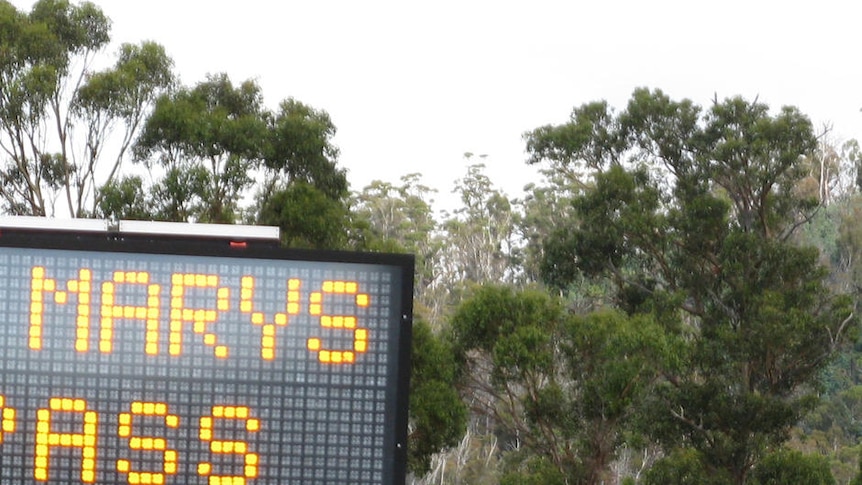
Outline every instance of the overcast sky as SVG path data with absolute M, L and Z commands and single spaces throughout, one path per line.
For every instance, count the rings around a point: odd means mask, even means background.
M 116 43 L 152 40 L 164 45 L 185 85 L 194 85 L 210 73 L 226 72 L 236 84 L 251 77 L 259 82 L 268 106 L 290 97 L 327 111 L 339 130 L 335 140 L 354 190 L 376 179 L 396 182 L 401 175 L 417 171 L 446 198 L 454 180 L 465 173 L 464 151 L 486 155 L 487 174 L 512 197 L 520 196 L 523 183 L 537 179 L 535 167 L 526 166 L 522 133 L 541 125 L 564 123 L 575 105 L 602 99 L 621 109 L 635 87 L 660 88 L 675 99 L 686 98 L 707 106 L 716 94 L 721 98 L 737 95 L 760 99 L 774 108 L 795 104 L 818 126 L 831 122 L 835 139 L 862 138 L 862 62 L 860 58 L 862 2 L 845 0 L 799 1 L 724 0 L 720 1 L 437 1 L 431 2 L 399 1 L 253 0 L 239 1 L 147 0 L 94 0 L 113 21 L 112 36 Z M 16 0 L 18 7 L 29 9 L 30 1 Z

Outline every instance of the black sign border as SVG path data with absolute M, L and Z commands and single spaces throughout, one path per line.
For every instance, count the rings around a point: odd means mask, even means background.
M 384 478 L 384 485 L 406 484 L 407 462 L 407 442 L 410 370 L 413 314 L 413 288 L 415 265 L 415 257 L 411 254 L 381 253 L 281 248 L 274 242 L 236 237 L 229 238 L 188 235 L 125 235 L 118 232 L 76 232 L 72 230 L 53 230 L 48 227 L 44 229 L 0 228 L 0 247 L 127 253 L 132 253 L 285 260 L 294 261 L 330 263 L 352 263 L 382 265 L 399 268 L 402 278 L 399 341 L 397 345 L 397 370 L 394 413 L 395 433 L 395 442 L 392 450 L 384 450 L 384 461 L 392 460 L 384 470 L 391 474 L 388 480 Z

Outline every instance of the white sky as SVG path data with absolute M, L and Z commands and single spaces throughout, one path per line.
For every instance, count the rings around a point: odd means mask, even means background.
M 251 77 L 259 82 L 268 106 L 290 96 L 329 113 L 338 129 L 336 141 L 353 190 L 375 179 L 396 182 L 402 174 L 422 172 L 425 183 L 439 190 L 438 200 L 447 198 L 455 179 L 465 175 L 464 151 L 486 155 L 487 175 L 511 197 L 520 196 L 525 182 L 538 180 L 536 167 L 525 166 L 523 133 L 541 125 L 565 123 L 573 107 L 602 98 L 622 109 L 635 87 L 660 88 L 675 99 L 686 97 L 705 107 L 716 95 L 756 97 L 774 107 L 796 105 L 818 126 L 831 122 L 835 139 L 862 138 L 862 93 L 859 26 L 862 21 L 862 3 L 848 0 L 797 1 L 729 0 L 506 1 L 258 0 L 235 1 L 159 0 L 94 0 L 113 21 L 112 36 L 117 43 L 153 40 L 164 45 L 185 85 L 194 85 L 210 73 L 226 72 L 236 84 Z M 30 0 L 14 0 L 19 7 L 29 9 Z

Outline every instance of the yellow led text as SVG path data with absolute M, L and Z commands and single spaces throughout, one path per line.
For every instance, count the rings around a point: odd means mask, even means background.
M 363 353 L 367 351 L 369 333 L 367 329 L 357 327 L 357 316 L 339 315 L 331 315 L 323 313 L 323 303 L 324 295 L 355 295 L 355 304 L 359 307 L 367 307 L 370 301 L 369 296 L 358 291 L 358 282 L 330 280 L 323 282 L 321 291 L 312 292 L 309 297 L 309 311 L 311 315 L 320 317 L 320 324 L 322 328 L 341 329 L 353 332 L 353 348 L 348 350 L 333 350 L 324 348 L 321 338 L 314 337 L 307 339 L 307 347 L 310 352 L 317 352 L 320 363 L 335 364 L 351 364 L 355 362 L 356 353 Z
M 164 353 L 162 319 L 168 322 L 167 352 L 172 356 L 183 355 L 183 335 L 189 328 L 207 346 L 212 347 L 215 358 L 224 359 L 229 358 L 229 349 L 214 332 L 215 325 L 224 312 L 231 311 L 231 288 L 222 284 L 219 275 L 195 273 L 172 273 L 170 281 L 170 292 L 162 291 L 164 286 L 153 282 L 149 271 L 113 271 L 109 280 L 100 284 L 100 306 L 93 311 L 99 315 L 98 351 L 107 354 L 114 353 L 118 321 L 132 320 L 144 323 L 144 351 L 148 356 Z M 345 303 L 357 309 L 370 307 L 369 294 L 360 292 L 357 281 L 333 280 L 323 281 L 318 291 L 303 293 L 303 282 L 297 278 L 287 279 L 284 310 L 270 316 L 257 309 L 255 303 L 256 277 L 247 275 L 240 278 L 238 310 L 255 326 L 260 327 L 260 358 L 270 362 L 276 358 L 277 328 L 289 326 L 290 318 L 307 309 L 309 315 L 319 319 L 320 328 L 351 333 L 342 335 L 353 340 L 351 344 L 345 343 L 340 349 L 325 345 L 323 335 L 312 336 L 306 340 L 306 348 L 320 362 L 326 364 L 354 364 L 358 355 L 368 351 L 370 334 L 368 328 L 361 328 L 356 313 L 328 310 L 327 306 L 333 303 L 342 308 Z M 75 350 L 82 353 L 89 352 L 91 340 L 91 314 L 93 278 L 91 269 L 80 269 L 76 279 L 66 280 L 66 290 L 59 289 L 57 279 L 47 277 L 45 266 L 34 266 L 31 271 L 28 347 L 36 352 L 43 349 L 44 325 L 48 300 L 57 305 L 68 305 L 70 292 L 77 295 Z M 121 292 L 136 292 L 141 294 L 137 304 L 119 304 Z M 200 290 L 213 299 L 200 307 L 191 307 L 191 299 Z
M 0 444 L 3 443 L 5 434 L 14 432 L 16 427 L 15 421 L 16 415 L 15 408 L 7 407 L 5 401 L 5 396 L 0 395 Z
M 169 351 L 170 355 L 180 355 L 182 351 L 182 331 L 184 323 L 192 323 L 192 328 L 195 333 L 203 336 L 203 343 L 214 348 L 214 355 L 218 358 L 228 358 L 228 347 L 218 344 L 216 335 L 208 331 L 208 325 L 216 322 L 218 311 L 227 311 L 229 307 L 229 287 L 219 287 L 219 277 L 214 275 L 187 273 L 174 273 L 172 277 L 170 305 L 170 338 Z M 216 288 L 216 308 L 186 308 L 184 297 L 188 288 Z
M 149 355 L 158 355 L 158 349 L 160 308 L 160 284 L 149 284 L 149 272 L 131 272 L 115 271 L 113 275 L 113 281 L 102 283 L 101 304 L 101 319 L 99 348 L 102 353 L 112 353 L 113 347 L 114 319 L 121 319 L 128 320 L 132 319 L 145 321 L 145 353 Z M 147 294 L 147 306 L 115 305 L 115 287 L 125 284 L 136 285 L 145 285 Z
M 50 452 L 52 447 L 81 448 L 81 469 L 80 480 L 85 483 L 95 483 L 96 455 L 96 445 L 98 416 L 96 412 L 88 409 L 86 401 L 82 399 L 60 398 L 50 398 L 48 408 L 42 408 L 37 411 L 36 438 L 34 468 L 34 478 L 38 481 L 47 481 L 49 477 L 49 468 Z M 51 425 L 53 418 L 58 413 L 73 413 L 80 414 L 82 418 L 82 433 L 75 433 L 53 432 Z
M 250 417 L 250 409 L 245 406 L 212 406 L 211 415 L 200 418 L 199 440 L 203 442 L 209 442 L 210 451 L 215 454 L 231 454 L 242 455 L 243 465 L 243 475 L 213 475 L 213 464 L 209 462 L 199 462 L 197 470 L 199 475 L 209 477 L 208 485 L 246 485 L 246 479 L 252 479 L 258 477 L 259 455 L 249 451 L 248 443 L 244 441 L 218 439 L 214 437 L 214 421 L 220 419 L 245 420 L 245 429 L 249 432 L 258 432 L 260 428 L 260 420 Z
M 76 334 L 75 347 L 78 352 L 86 352 L 89 348 L 90 314 L 90 301 L 92 288 L 91 281 L 91 272 L 87 269 L 80 269 L 78 280 L 67 280 L 67 291 L 62 291 L 57 288 L 56 280 L 45 277 L 45 267 L 36 266 L 31 269 L 31 294 L 29 340 L 29 348 L 33 350 L 41 350 L 43 343 L 43 329 L 45 293 L 54 293 L 54 303 L 61 304 L 67 304 L 69 292 L 78 294 L 77 303 Z
M 130 412 L 119 414 L 118 436 L 129 439 L 129 449 L 162 452 L 163 462 L 162 469 L 158 471 L 145 471 L 133 470 L 130 460 L 118 459 L 116 463 L 117 471 L 128 475 L 127 480 L 130 485 L 161 485 L 166 483 L 166 476 L 176 474 L 178 466 L 178 454 L 176 450 L 167 448 L 166 438 L 160 437 L 136 436 L 132 434 L 133 416 L 153 416 L 164 417 L 165 426 L 176 429 L 179 425 L 179 417 L 168 413 L 167 403 L 158 402 L 148 402 L 136 401 L 131 403 Z
M 300 309 L 300 289 L 301 283 L 299 279 L 288 279 L 286 311 L 275 313 L 272 322 L 266 322 L 266 317 L 262 312 L 254 311 L 253 301 L 254 295 L 254 277 L 245 275 L 241 280 L 240 310 L 244 313 L 250 313 L 252 325 L 262 326 L 261 339 L 261 358 L 265 360 L 273 360 L 275 356 L 275 332 L 276 326 L 286 326 L 288 322 L 288 316 L 298 314 Z

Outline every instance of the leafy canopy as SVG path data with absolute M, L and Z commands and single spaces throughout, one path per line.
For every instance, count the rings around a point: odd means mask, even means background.
M 662 325 L 685 339 L 678 350 L 681 366 L 669 373 L 657 392 L 651 428 L 654 437 L 671 449 L 682 444 L 695 448 L 707 470 L 722 470 L 740 485 L 766 451 L 786 440 L 788 430 L 811 404 L 810 385 L 836 349 L 846 341 L 855 320 L 848 296 L 832 294 L 815 249 L 796 246 L 790 237 L 815 211 L 818 203 L 798 189 L 805 172 L 802 161 L 817 147 L 810 121 L 795 108 L 786 107 L 773 114 L 765 104 L 734 98 L 717 101 L 706 111 L 687 100 L 674 101 L 659 90 L 637 89 L 623 112 L 616 113 L 605 103 L 592 103 L 575 109 L 568 124 L 542 127 L 526 135 L 533 161 L 567 174 L 583 173 L 581 180 L 591 187 L 573 201 L 574 217 L 546 240 L 542 271 L 547 283 L 563 289 L 585 275 L 606 278 L 615 285 L 617 306 L 631 314 L 652 314 Z

